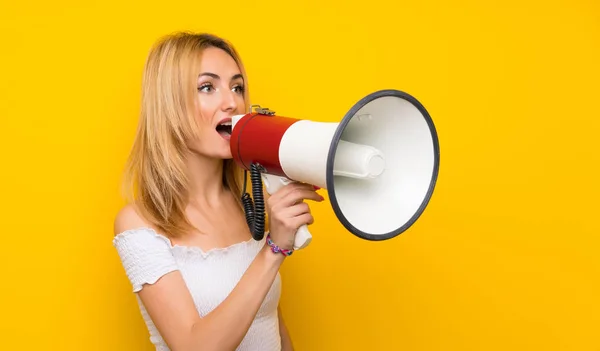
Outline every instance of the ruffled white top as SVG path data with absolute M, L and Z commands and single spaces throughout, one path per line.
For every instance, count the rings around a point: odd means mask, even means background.
M 223 248 L 217 248 L 205 252 L 197 247 L 173 245 L 169 239 L 150 228 L 137 228 L 120 233 L 114 237 L 113 244 L 118 253 L 127 276 L 132 285 L 134 294 L 139 292 L 145 284 L 155 284 L 161 276 L 176 270 L 180 271 L 194 301 L 197 310 L 201 316 L 208 314 L 224 300 L 236 285 L 264 244 L 264 240 L 258 241 L 252 239 Z M 276 278 L 245 337 L 236 351 L 281 351 L 281 341 L 279 332 L 277 308 L 281 292 L 281 278 L 278 273 Z M 157 351 L 170 351 L 147 312 L 142 302 L 136 294 L 139 307 L 149 332 L 151 343 L 155 346 Z

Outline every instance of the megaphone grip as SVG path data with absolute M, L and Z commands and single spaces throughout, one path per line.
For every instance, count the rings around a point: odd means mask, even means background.
M 279 190 L 282 187 L 292 182 L 292 181 L 284 177 L 277 176 L 269 174 L 263 173 L 261 176 L 264 183 L 266 189 L 269 194 L 272 194 Z M 294 250 L 301 249 L 305 247 L 310 243 L 312 239 L 312 235 L 308 229 L 307 225 L 302 225 L 297 231 L 295 237 L 294 246 Z
M 308 229 L 307 225 L 302 225 L 297 231 L 295 236 L 294 249 L 295 250 L 301 249 L 305 247 L 310 243 L 312 239 L 312 235 Z

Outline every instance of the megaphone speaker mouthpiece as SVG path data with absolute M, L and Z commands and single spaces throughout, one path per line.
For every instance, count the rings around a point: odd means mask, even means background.
M 385 160 L 382 152 L 371 146 L 358 144 L 340 140 L 338 146 L 333 168 L 333 175 L 340 176 L 362 179 L 369 178 L 374 178 L 382 174 L 385 169 Z

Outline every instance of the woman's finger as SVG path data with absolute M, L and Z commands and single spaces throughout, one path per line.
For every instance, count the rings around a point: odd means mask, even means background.
M 317 193 L 313 190 L 308 189 L 306 190 L 295 190 L 291 192 L 281 199 L 280 202 L 282 206 L 292 206 L 303 201 L 308 200 L 319 201 L 319 202 L 323 200 L 323 197 Z
M 292 219 L 293 227 L 298 228 L 304 224 L 309 225 L 314 223 L 314 217 L 309 213 L 305 213 L 305 214 L 295 217 Z
M 271 194 L 271 199 L 272 197 L 276 201 L 287 196 L 292 192 L 298 190 L 310 190 L 314 191 L 315 190 L 313 186 L 305 183 L 295 182 L 288 184 L 283 187 L 273 194 Z
M 300 203 L 294 205 L 287 208 L 282 211 L 281 216 L 284 218 L 292 218 L 300 216 L 307 213 L 310 213 L 310 208 L 308 204 L 304 202 L 300 202 Z

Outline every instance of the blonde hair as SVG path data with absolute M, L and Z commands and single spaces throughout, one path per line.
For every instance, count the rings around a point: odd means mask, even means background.
M 197 137 L 196 120 L 194 114 L 197 89 L 198 64 L 203 50 L 210 47 L 217 47 L 228 53 L 236 62 L 244 79 L 244 101 L 247 109 L 249 105 L 247 77 L 241 60 L 235 48 L 227 41 L 214 35 L 203 33 L 178 32 L 162 38 L 151 48 L 144 67 L 140 117 L 137 131 L 129 157 L 126 164 L 123 185 L 126 199 L 135 204 L 141 216 L 152 225 L 169 236 L 177 237 L 194 228 L 188 220 L 185 214 L 188 197 L 188 182 L 185 159 L 188 153 L 187 143 Z M 242 194 L 243 172 L 232 160 L 224 160 L 223 171 L 223 183 L 239 200 Z

